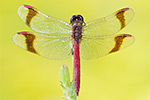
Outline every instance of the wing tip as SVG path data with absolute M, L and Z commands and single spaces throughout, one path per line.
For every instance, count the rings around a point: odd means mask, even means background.
M 22 5 L 19 7 L 18 8 L 17 12 L 18 14 L 21 18 L 23 20 L 21 16 L 22 11 L 21 13 L 21 11 L 25 9 L 25 7 L 26 6 Z
M 130 41 L 129 45 L 130 45 L 134 43 L 135 41 L 135 37 L 133 35 L 127 34 L 123 34 L 124 37 L 132 40 Z
M 132 40 L 131 44 L 135 42 L 135 37 L 132 35 L 128 34 L 124 34 L 125 37 L 132 38 Z
M 24 4 L 26 5 L 20 5 L 22 6 L 18 7 L 18 11 L 17 11 L 20 16 L 20 12 L 18 12 L 22 9 L 26 9 L 24 8 L 31 9 L 34 7 Z
M 123 12 L 127 12 L 125 11 L 132 12 L 134 16 L 134 11 L 132 8 L 126 7 L 128 8 L 124 8 L 120 10 Z
M 16 35 L 19 35 L 17 33 L 13 35 L 12 39 L 15 44 L 17 44 L 16 40 L 15 39 Z
M 15 34 L 14 34 L 12 39 L 15 44 L 16 44 L 15 37 L 18 35 L 23 35 L 28 33 L 25 31 L 22 32 L 19 32 Z

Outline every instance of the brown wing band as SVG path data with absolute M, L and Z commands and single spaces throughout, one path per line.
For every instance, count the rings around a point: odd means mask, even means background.
M 31 19 L 37 14 L 37 10 L 36 12 L 33 8 L 28 8 L 29 10 L 28 14 L 26 18 L 26 23 L 29 27 L 30 25 Z
M 123 40 L 126 36 L 122 35 L 123 36 L 119 36 L 115 37 L 114 41 L 115 39 L 115 46 L 114 47 L 109 53 L 115 52 L 119 50 L 122 44 Z
M 116 15 L 116 16 L 119 20 L 121 24 L 121 28 L 120 29 L 124 28 L 125 26 L 125 22 L 124 15 L 125 11 L 120 10 Z
M 35 38 L 36 37 L 32 34 L 23 34 L 25 37 L 26 38 L 27 50 L 34 53 L 37 53 L 33 46 L 33 42 Z

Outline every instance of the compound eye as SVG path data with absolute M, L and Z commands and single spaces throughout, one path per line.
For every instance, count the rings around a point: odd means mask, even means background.
M 77 18 L 82 21 L 83 21 L 83 17 L 81 15 L 77 15 Z
M 74 20 L 76 20 L 76 16 L 74 14 L 70 19 L 71 24 Z

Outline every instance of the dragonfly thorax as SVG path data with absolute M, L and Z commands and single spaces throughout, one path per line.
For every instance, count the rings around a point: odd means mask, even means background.
M 72 28 L 72 37 L 75 41 L 79 42 L 80 38 L 81 40 L 82 34 L 82 25 L 79 23 L 77 23 L 73 25 Z

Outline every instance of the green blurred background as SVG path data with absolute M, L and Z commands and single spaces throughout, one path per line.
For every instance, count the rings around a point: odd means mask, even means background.
M 148 91 L 148 86 L 150 86 L 149 79 L 149 75 L 150 71 L 148 67 L 150 67 L 150 60 L 149 62 L 150 55 L 147 50 L 150 50 L 150 34 L 150 0 L 1 0 L 0 13 L 0 100 L 62 100 L 63 93 L 60 86 L 60 67 L 62 64 L 66 64 L 70 67 L 70 72 L 72 75 L 72 58 L 64 60 L 50 60 L 36 55 L 26 51 L 20 48 L 14 44 L 12 40 L 12 36 L 17 32 L 26 30 L 33 31 L 26 25 L 25 25 L 18 15 L 17 12 L 18 7 L 24 4 L 28 4 L 37 8 L 44 13 L 64 20 L 69 23 L 70 17 L 74 14 L 80 14 L 84 16 L 86 22 L 102 17 L 109 15 L 115 11 L 125 7 L 131 7 L 135 11 L 135 15 L 133 19 L 129 25 L 118 33 L 129 33 L 135 36 L 135 43 L 129 47 L 120 51 L 104 57 L 98 59 L 92 60 L 87 60 L 81 59 L 81 86 L 78 100 L 150 100 L 150 94 Z

